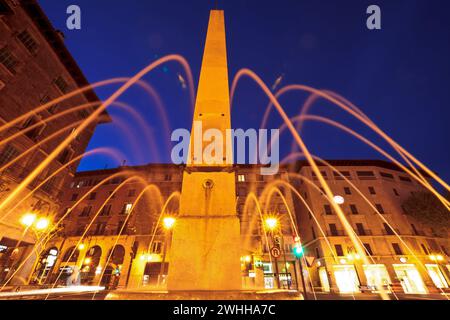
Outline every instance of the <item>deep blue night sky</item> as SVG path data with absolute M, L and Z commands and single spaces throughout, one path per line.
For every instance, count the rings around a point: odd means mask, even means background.
M 450 2 L 446 0 L 398 0 L 376 1 L 354 0 L 288 0 L 271 1 L 251 0 L 221 0 L 220 7 L 225 9 L 228 47 L 230 82 L 238 70 L 245 67 L 254 70 L 270 87 L 280 75 L 284 74 L 282 85 L 297 83 L 338 92 L 360 107 L 369 117 L 398 142 L 446 180 L 450 181 L 449 123 L 450 113 L 450 19 L 448 15 Z M 196 82 L 198 78 L 209 12 L 214 1 L 208 0 L 130 0 L 126 1 L 112 0 L 39 0 L 41 4 L 56 28 L 61 29 L 66 34 L 66 44 L 90 82 L 134 74 L 158 57 L 172 53 L 182 54 L 189 62 Z M 89 147 L 114 146 L 127 155 L 131 164 L 171 160 L 163 147 L 167 144 L 162 133 L 162 128 L 150 98 L 140 89 L 134 88 L 119 100 L 133 105 L 152 129 L 160 147 L 160 159 L 150 152 L 142 132 L 133 120 L 122 111 L 115 109 L 109 110 L 113 117 L 125 119 L 134 137 L 130 143 L 117 125 L 112 124 L 99 126 Z M 303 137 L 313 154 L 330 159 L 364 159 L 381 157 L 359 141 L 323 124 L 311 123 L 305 126 Z M 168 112 L 172 128 L 190 128 L 191 122 L 188 92 L 182 88 L 177 79 L 177 73 L 183 70 L 172 62 L 165 68 L 161 68 L 144 79 L 158 90 Z M 258 128 L 268 100 L 251 80 L 245 78 L 238 88 L 233 109 L 233 128 Z M 346 124 L 385 147 L 373 133 L 331 104 L 320 102 L 314 106 L 312 113 L 324 115 Z M 82 31 L 70 31 L 65 28 L 66 6 L 77 3 L 82 9 Z M 379 4 L 382 10 L 382 31 L 369 31 L 366 27 L 366 7 L 371 4 Z M 302 93 L 290 93 L 280 100 L 290 115 L 294 116 L 308 95 Z M 78 170 L 85 170 L 116 166 L 113 161 L 103 157 L 92 157 L 83 161 Z M 274 112 L 269 127 L 276 128 L 281 124 L 281 119 Z M 117 87 L 96 91 L 103 100 Z M 292 139 L 287 133 L 282 139 L 282 144 L 289 147 Z

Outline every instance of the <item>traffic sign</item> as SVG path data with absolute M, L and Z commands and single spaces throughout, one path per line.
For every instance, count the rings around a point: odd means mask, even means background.
M 305 257 L 308 267 L 312 267 L 313 264 L 315 260 L 315 257 L 311 256 L 305 256 Z
M 270 251 L 270 252 L 272 256 L 272 257 L 277 258 L 281 256 L 281 252 L 280 248 L 276 247 L 272 247 Z
M 274 242 L 276 245 L 280 245 L 281 243 L 281 236 L 277 235 L 275 235 L 274 238 Z

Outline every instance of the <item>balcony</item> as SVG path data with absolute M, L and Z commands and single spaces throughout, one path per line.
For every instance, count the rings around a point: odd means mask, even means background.
M 371 236 L 373 235 L 371 230 L 355 230 L 358 236 Z
M 382 229 L 382 235 L 389 236 L 395 236 L 395 234 L 393 230 L 395 230 L 396 233 L 400 235 L 401 234 L 399 229 L 394 229 L 390 230 Z
M 327 236 L 330 237 L 342 236 L 346 236 L 346 233 L 342 230 L 334 230 L 336 231 L 331 232 L 333 231 L 327 231 Z

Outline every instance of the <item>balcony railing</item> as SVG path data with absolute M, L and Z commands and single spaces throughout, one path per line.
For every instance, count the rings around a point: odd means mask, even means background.
M 396 232 L 398 234 L 400 234 L 400 231 L 397 229 L 387 230 L 386 229 L 382 229 L 382 235 L 395 235 Z M 394 234 L 394 230 L 395 230 L 395 232 Z
M 344 236 L 347 234 L 342 230 L 338 230 L 334 231 L 327 231 L 327 236 L 331 237 L 336 236 Z
M 361 231 L 356 230 L 357 235 L 360 236 L 371 236 L 373 235 L 371 230 L 359 230 Z

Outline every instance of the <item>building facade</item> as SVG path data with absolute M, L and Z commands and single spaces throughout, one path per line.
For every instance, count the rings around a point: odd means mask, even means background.
M 76 268 L 80 270 L 82 283 L 93 285 L 104 285 L 125 288 L 165 288 L 167 275 L 170 265 L 170 247 L 171 233 L 165 232 L 161 221 L 167 216 L 177 218 L 184 166 L 152 164 L 138 167 L 122 167 L 115 169 L 78 173 L 68 185 L 63 198 L 64 205 L 59 217 L 66 216 L 63 223 L 66 237 L 53 239 L 43 252 L 33 277 L 35 282 L 44 283 L 65 282 L 70 273 Z M 273 276 L 275 268 L 270 262 L 269 249 L 272 245 L 272 239 L 265 239 L 263 229 L 263 217 L 256 209 L 256 202 L 247 200 L 250 193 L 254 194 L 256 199 L 261 195 L 268 183 L 277 180 L 288 180 L 287 172 L 283 171 L 275 177 L 260 176 L 259 169 L 252 166 L 236 167 L 237 172 L 236 185 L 236 204 L 241 226 L 241 243 L 235 244 L 241 248 L 242 284 L 244 288 L 258 288 L 277 287 Z M 278 263 L 279 271 L 284 273 L 280 286 L 293 287 L 297 284 L 295 260 L 290 249 L 293 242 L 291 220 L 286 216 L 288 211 L 295 212 L 291 193 L 282 192 L 285 201 L 278 195 L 273 195 L 268 210 L 279 215 L 284 244 L 287 249 L 280 258 Z M 284 265 L 288 265 L 291 270 L 283 272 Z
M 320 169 L 332 191 L 336 195 L 348 221 L 359 238 L 369 256 L 371 265 L 367 266 L 362 262 L 340 221 L 332 208 L 309 165 L 302 162 L 298 163 L 295 172 L 300 176 L 295 176 L 295 185 L 313 212 L 313 217 L 306 206 L 296 202 L 297 218 L 306 254 L 312 258 L 309 271 L 313 286 L 323 291 L 329 291 L 350 293 L 368 289 L 375 285 L 377 281 L 391 285 L 400 292 L 420 294 L 440 292 L 447 290 L 449 285 L 448 243 L 448 233 L 440 234 L 405 213 L 402 206 L 406 199 L 416 192 L 422 192 L 426 189 L 391 163 L 376 160 L 372 161 L 330 161 L 328 166 L 322 165 Z
M 387 285 L 385 289 L 403 293 L 434 293 L 447 290 L 449 281 L 448 248 L 448 235 L 439 234 L 403 213 L 402 204 L 412 193 L 423 191 L 422 187 L 390 163 L 382 161 L 330 161 L 331 167 L 320 167 L 334 194 L 343 199 L 342 207 L 348 220 L 364 246 L 371 262 L 370 266 L 364 265 L 319 185 L 309 166 L 302 161 L 282 168 L 277 176 L 261 176 L 258 168 L 253 166 L 236 166 L 236 205 L 241 227 L 241 247 L 242 283 L 244 289 L 302 289 L 302 277 L 309 291 L 352 293 L 371 291 L 378 280 Z M 64 224 L 66 237 L 54 239 L 49 243 L 33 278 L 45 283 L 53 283 L 57 279 L 63 283 L 73 268 L 81 269 L 81 283 L 123 288 L 165 288 L 167 273 L 170 266 L 170 247 L 171 233 L 164 230 L 161 223 L 166 215 L 176 219 L 183 167 L 172 165 L 155 165 L 122 168 L 78 173 L 68 185 L 63 197 L 64 207 L 59 216 L 67 215 Z M 301 277 L 299 260 L 292 254 L 299 234 L 304 252 Z M 267 217 L 275 217 L 280 223 L 276 232 L 268 231 L 264 224 Z M 140 201 L 133 210 L 133 205 L 147 185 L 154 185 Z M 46 264 L 50 251 L 55 254 L 56 263 Z M 279 248 L 279 254 L 270 254 L 275 246 Z
M 100 101 L 91 89 L 59 103 L 55 103 L 45 110 L 32 113 L 16 122 L 11 122 L 40 106 L 79 88 L 87 86 L 88 82 L 64 45 L 64 35 L 59 31 L 55 30 L 37 3 L 32 0 L 0 0 L 0 125 L 2 129 L 0 133 L 0 201 L 4 200 L 31 171 L 70 133 L 74 126 L 87 117 Z M 18 198 L 24 200 L 18 205 L 14 204 L 2 210 L 0 214 L 0 283 L 13 271 L 16 262 L 27 255 L 36 239 L 35 234 L 30 230 L 25 231 L 21 219 L 28 211 L 38 212 L 40 217 L 50 217 L 59 211 L 62 188 L 74 175 L 79 161 L 75 161 L 46 182 L 48 177 L 85 151 L 96 125 L 95 123 L 86 130 L 43 171 Z M 16 277 L 19 283 L 25 281 L 23 275 L 30 271 L 32 264 Z M 43 185 L 28 198 L 29 192 L 45 181 Z M 77 106 L 85 106 L 70 112 L 64 112 Z M 60 113 L 65 113 L 60 118 L 55 117 Z M 106 113 L 104 121 L 108 121 Z

